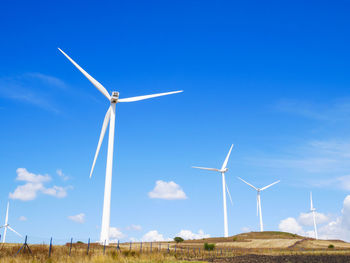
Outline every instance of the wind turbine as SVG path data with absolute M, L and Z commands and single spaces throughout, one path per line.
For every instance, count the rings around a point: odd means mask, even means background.
M 263 229 L 262 210 L 261 212 L 261 197 L 260 195 L 261 191 L 262 191 L 280 182 L 280 180 L 277 181 L 273 183 L 262 188 L 258 188 L 249 183 L 242 179 L 243 178 L 238 177 L 238 179 L 239 179 L 257 191 L 257 216 L 259 216 L 260 220 L 260 230 L 261 232 L 265 231 Z
M 316 222 L 316 209 L 313 207 L 312 192 L 310 192 L 310 211 L 312 212 L 313 216 L 314 231 L 315 233 L 315 239 L 318 239 L 317 227 Z
M 5 221 L 5 224 L 2 226 L 0 228 L 4 228 L 3 238 L 3 242 L 1 243 L 5 243 L 6 239 L 7 228 L 8 229 L 10 230 L 19 236 L 22 237 L 22 235 L 21 235 L 12 228 L 10 226 L 8 223 L 8 219 L 9 207 L 9 203 L 8 201 L 7 206 Z
M 61 53 L 93 84 L 108 100 L 110 102 L 110 106 L 106 114 L 104 119 L 98 144 L 90 174 L 91 179 L 97 157 L 108 125 L 109 123 L 109 134 L 108 147 L 107 158 L 106 173 L 105 184 L 104 199 L 102 221 L 101 231 L 100 238 L 100 242 L 109 245 L 109 238 L 110 216 L 111 197 L 112 175 L 113 158 L 113 154 L 115 131 L 115 124 L 116 104 L 120 102 L 133 102 L 147 99 L 156 97 L 178 93 L 183 91 L 176 91 L 156 94 L 125 98 L 119 99 L 119 92 L 113 91 L 110 95 L 106 89 L 96 80 L 91 76 L 83 69 L 72 59 L 64 52 L 58 48 Z
M 233 146 L 233 144 L 232 144 L 230 149 L 222 166 L 221 169 L 212 168 L 200 167 L 193 166 L 192 168 L 200 169 L 204 170 L 215 171 L 221 173 L 222 177 L 222 182 L 223 200 L 224 220 L 224 237 L 228 237 L 228 225 L 227 216 L 226 197 L 226 190 L 228 194 L 231 202 L 231 204 L 233 204 L 231 195 L 230 194 L 228 187 L 225 180 L 225 174 L 228 170 L 227 165 Z

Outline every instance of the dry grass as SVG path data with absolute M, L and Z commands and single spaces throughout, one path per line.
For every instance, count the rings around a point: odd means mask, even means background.
M 25 253 L 21 253 L 14 257 L 20 246 L 19 245 L 9 244 L 0 248 L 0 263 L 56 263 L 60 262 L 65 263 L 108 263 L 112 262 L 129 263 L 144 263 L 148 262 L 157 263 L 175 263 L 186 262 L 179 259 L 174 255 L 170 253 L 140 253 L 136 251 L 130 251 L 118 252 L 115 248 L 111 247 L 107 248 L 106 253 L 103 255 L 103 247 L 96 245 L 92 245 L 88 256 L 87 253 L 86 245 L 80 244 L 74 244 L 71 252 L 71 256 L 68 255 L 69 251 L 69 246 L 54 246 L 50 259 L 48 255 L 49 246 L 45 245 L 31 245 L 32 256 L 28 251 Z

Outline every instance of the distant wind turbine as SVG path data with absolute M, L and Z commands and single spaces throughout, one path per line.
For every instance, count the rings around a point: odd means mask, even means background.
M 6 239 L 7 228 L 8 229 L 10 230 L 19 236 L 22 237 L 22 235 L 21 235 L 12 228 L 10 226 L 8 223 L 8 219 L 9 207 L 9 203 L 8 201 L 7 206 L 5 221 L 5 224 L 2 226 L 0 228 L 4 228 L 3 239 L 2 243 L 5 243 Z
M 313 207 L 312 192 L 310 192 L 310 211 L 312 212 L 313 216 L 314 231 L 315 233 L 315 239 L 318 239 L 317 227 L 316 222 L 316 209 Z
M 260 192 L 280 182 L 280 180 L 277 181 L 269 185 L 262 188 L 258 188 L 249 183 L 242 179 L 243 178 L 238 177 L 238 179 L 239 179 L 257 191 L 257 216 L 261 217 L 260 218 L 260 231 L 263 232 L 263 222 L 262 218 L 261 201 Z
M 114 142 L 115 130 L 115 124 L 116 104 L 120 102 L 133 102 L 147 99 L 156 97 L 178 93 L 183 91 L 175 91 L 171 92 L 140 96 L 120 99 L 119 96 L 119 92 L 113 91 L 111 95 L 108 92 L 100 83 L 91 76 L 74 61 L 64 52 L 60 48 L 59 50 L 83 75 L 110 101 L 110 106 L 106 114 L 104 119 L 100 136 L 98 144 L 93 163 L 90 174 L 91 179 L 97 157 L 108 125 L 109 123 L 109 134 L 108 147 L 107 158 L 106 173 L 105 184 L 104 199 L 102 221 L 101 231 L 100 238 L 100 242 L 109 245 L 110 212 L 111 204 L 111 195 L 112 177 L 113 155 Z
M 220 172 L 222 176 L 222 182 L 223 200 L 224 220 L 224 236 L 227 237 L 228 237 L 228 225 L 227 216 L 226 197 L 226 190 L 228 194 L 231 202 L 231 204 L 233 204 L 231 195 L 230 194 L 229 189 L 226 183 L 225 178 L 225 174 L 228 170 L 227 165 L 233 146 L 233 144 L 232 144 L 230 149 L 222 166 L 221 169 L 212 168 L 200 167 L 193 166 L 192 168 L 200 169 L 205 170 Z

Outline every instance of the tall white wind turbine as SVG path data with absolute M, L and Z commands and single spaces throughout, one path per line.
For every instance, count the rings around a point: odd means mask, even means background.
M 313 216 L 314 231 L 315 233 L 315 239 L 318 239 L 317 227 L 316 222 L 316 209 L 313 207 L 312 192 L 310 192 L 310 211 L 312 212 Z
M 222 177 L 222 181 L 223 201 L 224 221 L 224 237 L 228 237 L 228 226 L 227 215 L 226 196 L 226 190 L 228 194 L 232 205 L 232 198 L 230 194 L 229 189 L 226 183 L 225 176 L 225 174 L 228 170 L 227 165 L 233 146 L 233 144 L 232 144 L 230 149 L 222 166 L 221 169 L 212 168 L 200 167 L 193 166 L 192 168 L 200 169 L 204 170 L 215 171 L 221 173 Z
M 261 191 L 262 191 L 280 182 L 280 180 L 277 181 L 273 183 L 262 188 L 258 188 L 249 183 L 242 179 L 243 178 L 238 177 L 238 179 L 239 179 L 257 191 L 257 216 L 259 216 L 260 226 L 260 231 L 262 232 L 264 231 L 263 228 L 262 209 L 261 211 L 261 197 L 260 195 Z
M 4 228 L 3 239 L 2 243 L 5 243 L 6 239 L 7 228 L 8 229 L 10 230 L 19 236 L 22 237 L 22 235 L 21 235 L 12 228 L 10 226 L 8 223 L 9 206 L 9 202 L 8 201 L 7 206 L 5 221 L 5 224 L 2 226 L 0 228 Z
M 59 50 L 83 75 L 110 101 L 110 106 L 106 114 L 104 119 L 100 136 L 92 166 L 90 174 L 90 178 L 91 178 L 94 168 L 105 133 L 109 123 L 109 134 L 108 147 L 107 158 L 106 173 L 105 184 L 104 199 L 102 221 L 100 240 L 101 243 L 109 244 L 110 213 L 111 199 L 112 173 L 113 157 L 114 140 L 115 132 L 115 124 L 116 104 L 120 102 L 133 102 L 147 99 L 156 97 L 178 93 L 183 91 L 176 91 L 156 94 L 125 98 L 119 99 L 119 92 L 112 92 L 111 95 L 108 92 L 100 83 L 91 76 L 64 52 L 60 48 Z

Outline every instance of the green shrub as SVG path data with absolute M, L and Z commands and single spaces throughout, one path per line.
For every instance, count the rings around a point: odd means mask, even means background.
M 185 240 L 181 237 L 175 237 L 174 240 L 176 243 L 179 243 L 184 241 Z
M 334 249 L 334 245 L 332 244 L 331 244 L 327 247 L 330 249 Z
M 214 250 L 215 246 L 215 244 L 211 244 L 205 243 L 204 245 L 204 249 L 208 251 L 210 251 Z
M 75 242 L 78 244 L 84 244 L 84 242 L 80 241 Z

